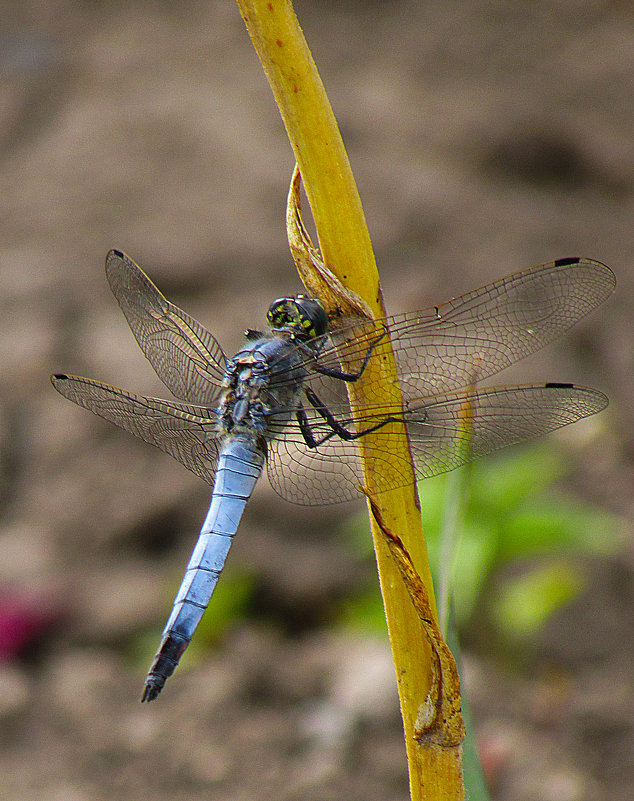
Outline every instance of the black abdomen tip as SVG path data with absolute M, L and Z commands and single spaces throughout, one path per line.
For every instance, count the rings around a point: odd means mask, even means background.
M 160 680 L 156 678 L 148 678 L 146 682 L 141 700 L 141 703 L 145 702 L 149 702 L 156 699 L 160 693 L 164 685 L 164 679 Z

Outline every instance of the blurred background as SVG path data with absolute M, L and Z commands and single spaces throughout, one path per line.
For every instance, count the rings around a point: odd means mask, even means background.
M 271 299 L 300 290 L 286 241 L 283 212 L 294 160 L 271 94 L 234 2 L 2 2 L 0 108 L 0 796 L 15 801 L 94 801 L 137 798 L 174 799 L 403 801 L 407 796 L 407 776 L 395 683 L 378 597 L 375 567 L 362 505 L 311 510 L 288 505 L 262 481 L 244 517 L 224 577 L 195 644 L 156 704 L 139 706 L 143 682 L 209 499 L 209 488 L 167 457 L 57 396 L 47 380 L 53 370 L 84 374 L 145 394 L 166 394 L 136 345 L 104 279 L 103 260 L 111 246 L 126 250 L 168 296 L 210 328 L 228 352 L 238 347 L 243 328 L 260 326 Z M 560 257 L 582 255 L 611 264 L 619 280 L 615 296 L 562 340 L 507 372 L 503 381 L 551 380 L 595 385 L 612 398 L 609 410 L 537 445 L 511 451 L 474 469 L 456 571 L 456 617 L 463 646 L 463 674 L 485 773 L 494 798 L 522 801 L 624 800 L 632 797 L 634 694 L 632 683 L 633 602 L 634 358 L 632 345 L 634 210 L 634 31 L 629 2 L 305 2 L 295 5 L 342 130 L 366 212 L 389 312 L 426 307 L 520 269 Z M 420 496 L 433 552 L 443 513 L 443 479 L 423 483 Z

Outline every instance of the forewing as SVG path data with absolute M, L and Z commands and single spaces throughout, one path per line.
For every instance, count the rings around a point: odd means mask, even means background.
M 391 410 L 395 421 L 375 432 L 366 444 L 366 453 L 379 477 L 380 490 L 387 491 L 406 485 L 409 479 L 406 464 L 394 463 L 396 438 L 403 435 L 403 426 L 407 429 L 417 477 L 421 479 L 454 469 L 465 463 L 510 445 L 533 439 L 602 410 L 608 403 L 607 397 L 597 390 L 565 384 L 537 384 L 490 388 L 475 392 L 455 393 L 409 404 L 403 416 L 398 409 Z M 284 435 L 269 444 L 268 475 L 273 488 L 284 498 L 298 504 L 315 505 L 352 500 L 359 497 L 359 486 L 364 481 L 356 442 L 342 440 L 335 436 L 313 450 L 306 445 L 297 425 L 289 425 Z M 331 430 L 326 423 L 315 411 L 306 410 L 315 439 Z M 349 429 L 359 431 L 377 422 L 379 418 L 369 413 L 355 424 L 348 420 Z
M 161 380 L 175 396 L 183 400 L 209 407 L 216 406 L 220 385 L 225 369 L 225 358 L 221 348 L 211 333 L 186 313 L 168 301 L 139 267 L 121 251 L 111 250 L 106 259 L 106 275 L 111 288 L 140 347 Z
M 169 402 L 133 394 L 107 384 L 81 377 L 59 374 L 51 377 L 52 384 L 58 392 L 68 399 L 126 430 L 173 457 L 185 467 L 207 482 L 213 484 L 219 448 L 215 429 L 216 419 L 207 416 L 207 410 L 197 406 Z
M 615 287 L 615 277 L 608 267 L 597 261 L 569 258 L 549 263 L 509 276 L 433 308 L 394 316 L 372 322 L 355 321 L 331 332 L 331 341 L 314 362 L 318 366 L 337 369 L 341 358 L 358 370 L 372 342 L 388 329 L 395 354 L 401 388 L 406 401 L 429 397 L 473 385 L 538 350 L 559 336 L 606 299 Z M 381 358 L 386 352 L 387 342 L 384 338 L 375 345 L 372 358 Z M 370 405 L 380 404 L 381 396 L 368 386 L 366 399 Z

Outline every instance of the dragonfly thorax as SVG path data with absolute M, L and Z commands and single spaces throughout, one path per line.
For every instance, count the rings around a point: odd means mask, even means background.
M 267 438 L 268 419 L 274 413 L 279 424 L 281 410 L 288 410 L 289 416 L 296 403 L 297 396 L 302 386 L 305 375 L 297 349 L 291 340 L 278 336 L 264 336 L 254 341 L 248 341 L 244 348 L 228 361 L 223 383 L 224 390 L 218 409 L 218 423 L 220 430 L 227 434 L 248 433 Z

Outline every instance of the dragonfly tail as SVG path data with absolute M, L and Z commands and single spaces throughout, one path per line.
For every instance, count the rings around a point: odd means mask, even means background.
M 210 507 L 175 600 L 173 608 L 164 630 L 160 646 L 147 676 L 142 701 L 152 701 L 159 695 L 167 679 L 173 673 L 188 645 L 207 607 L 216 585 L 247 502 L 264 467 L 265 457 L 255 443 L 246 438 L 234 437 L 224 444 L 219 457 L 214 488 Z

